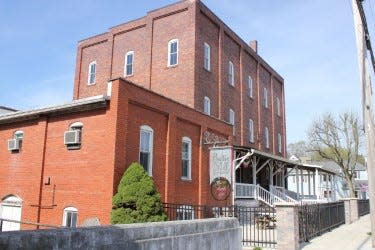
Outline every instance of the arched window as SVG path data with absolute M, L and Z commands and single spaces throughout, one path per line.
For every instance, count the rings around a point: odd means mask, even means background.
M 150 127 L 146 125 L 142 125 L 140 128 L 140 147 L 139 160 L 140 164 L 144 167 L 145 171 L 151 176 L 152 176 L 152 172 L 153 152 L 153 129 Z
M 276 99 L 276 112 L 277 116 L 281 116 L 281 111 L 280 100 L 277 96 Z
M 78 210 L 74 207 L 66 207 L 64 210 L 63 216 L 63 220 L 62 225 L 66 227 L 77 227 L 78 214 Z
M 191 174 L 192 154 L 192 142 L 190 138 L 188 137 L 183 137 L 182 140 L 182 173 L 181 178 L 184 179 L 191 180 Z
M 95 84 L 96 78 L 97 65 L 96 61 L 94 61 L 90 63 L 88 69 L 88 85 L 92 85 Z
M 264 136 L 265 144 L 265 148 L 269 149 L 269 131 L 268 127 L 265 127 Z
M 69 130 L 64 133 L 64 143 L 67 147 L 68 150 L 73 150 L 80 149 L 81 147 L 82 137 L 83 123 L 79 122 L 75 122 L 69 125 Z
M 228 116 L 229 120 L 229 123 L 233 125 L 233 136 L 235 133 L 235 112 L 231 109 L 229 109 L 229 118 Z
M 24 132 L 20 130 L 14 132 L 14 137 L 13 135 L 14 139 L 22 140 L 24 137 Z
M 211 102 L 209 97 L 205 96 L 204 99 L 204 113 L 208 115 L 212 114 L 211 113 Z
M 194 219 L 194 208 L 191 206 L 185 205 L 183 205 L 178 207 L 176 212 L 177 220 L 190 220 Z
M 232 62 L 233 61 L 229 61 L 228 68 L 228 83 L 232 86 L 234 86 L 234 66 Z
M 20 130 L 18 130 L 14 132 L 12 137 L 13 138 L 8 140 L 8 150 L 12 152 L 12 153 L 16 153 L 20 152 L 20 151 L 22 147 L 22 142 L 24 138 L 24 132 Z
M 130 51 L 126 53 L 125 58 L 125 65 L 124 74 L 125 76 L 129 76 L 133 75 L 133 67 L 134 55 L 134 51 Z
M 253 98 L 253 80 L 251 76 L 248 76 L 248 91 L 249 91 L 248 93 L 250 98 Z
M 249 119 L 249 142 L 254 143 L 254 123 L 252 119 Z
M 210 71 L 210 46 L 206 43 L 204 43 L 204 68 L 209 71 Z
M 268 92 L 267 88 L 264 87 L 263 92 L 263 103 L 265 108 L 268 108 Z
M 282 140 L 281 135 L 279 132 L 277 138 L 278 148 L 278 152 L 281 153 L 282 153 Z
M 174 66 L 178 64 L 178 49 L 179 44 L 178 39 L 173 39 L 168 42 L 168 66 Z
M 0 218 L 17 221 L 21 221 L 22 203 L 22 199 L 16 196 L 12 195 L 9 195 L 2 199 L 0 207 Z M 2 227 L 1 231 L 11 231 L 20 230 L 20 223 L 12 222 L 4 220 L 2 223 Z

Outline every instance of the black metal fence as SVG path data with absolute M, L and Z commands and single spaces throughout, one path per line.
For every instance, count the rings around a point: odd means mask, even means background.
M 368 198 L 367 200 L 358 200 L 358 212 L 359 216 L 363 216 L 364 215 L 369 214 L 370 210 L 370 206 Z
M 301 205 L 299 208 L 299 238 L 300 242 L 308 241 L 312 238 L 332 229 L 340 225 L 345 223 L 345 213 L 344 202 L 342 201 L 340 202 L 327 203 L 317 204 L 313 204 Z
M 256 207 L 234 206 L 222 207 L 212 206 L 177 204 L 163 203 L 164 210 L 169 220 L 184 220 L 199 219 L 225 217 L 237 217 L 242 228 L 243 237 L 243 246 L 255 246 L 271 248 L 276 247 L 276 216 L 274 208 L 264 207 Z

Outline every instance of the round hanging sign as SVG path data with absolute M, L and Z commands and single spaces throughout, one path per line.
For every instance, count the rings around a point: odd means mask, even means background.
M 220 201 L 225 200 L 228 198 L 231 192 L 231 185 L 229 181 L 226 178 L 222 177 L 218 177 L 213 180 L 211 184 L 211 193 L 212 195 L 215 199 Z

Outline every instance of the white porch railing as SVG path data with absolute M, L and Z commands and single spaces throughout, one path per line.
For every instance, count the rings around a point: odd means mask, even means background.
M 276 186 L 272 186 L 271 184 L 270 189 L 270 193 L 271 193 L 283 199 L 283 201 L 290 202 L 297 202 L 297 199 L 295 199 L 291 197 L 286 194 L 286 189 L 284 187 Z
M 275 202 L 289 202 L 276 195 L 271 193 L 265 189 L 258 185 L 251 184 L 237 183 L 236 186 L 236 198 L 253 198 L 261 201 L 272 207 L 273 207 Z

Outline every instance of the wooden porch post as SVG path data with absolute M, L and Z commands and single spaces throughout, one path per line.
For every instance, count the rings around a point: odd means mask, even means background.
M 315 186 L 315 194 L 317 197 L 318 199 L 320 195 L 319 190 L 319 186 L 321 185 L 320 182 L 321 184 L 319 177 L 319 172 L 317 168 L 316 167 L 315 174 L 316 183 Z
M 308 179 L 308 195 L 311 196 L 311 184 L 310 175 L 310 171 L 309 170 L 307 171 L 308 177 L 307 175 Z
M 300 169 L 301 181 L 301 193 L 303 197 L 304 195 L 304 182 L 303 169 Z
M 297 191 L 296 189 L 297 193 L 297 198 L 299 199 L 300 194 L 299 191 L 300 187 L 299 184 L 299 171 L 297 167 L 295 170 L 296 182 Z
M 257 163 L 256 156 L 252 156 L 252 171 L 253 179 L 253 183 L 254 185 L 258 184 L 256 182 L 256 177 L 257 171 L 256 166 L 257 168 Z
M 269 171 L 270 169 L 269 178 L 269 186 L 273 186 L 273 173 L 274 165 L 273 167 L 273 162 L 272 160 L 269 164 Z

